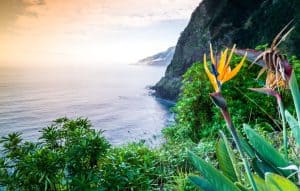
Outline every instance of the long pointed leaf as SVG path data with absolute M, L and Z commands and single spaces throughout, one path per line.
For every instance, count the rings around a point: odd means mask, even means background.
M 198 176 L 190 175 L 192 176 L 189 176 L 190 181 L 192 181 L 195 185 L 199 186 L 202 190 L 207 191 L 215 191 L 207 180 Z
M 292 131 L 292 133 L 298 145 L 299 144 L 300 146 L 300 128 L 299 124 L 295 118 L 286 110 L 285 113 L 286 118 L 289 125 Z
M 298 187 L 289 180 L 287 178 L 280 176 L 276 174 L 271 173 L 267 173 L 265 179 L 267 185 L 270 186 L 271 186 L 272 190 L 281 191 L 299 191 Z
M 291 77 L 289 81 L 289 86 L 291 90 L 292 95 L 294 102 L 295 107 L 296 109 L 298 122 L 300 127 L 300 94 L 298 85 L 295 73 L 294 72 L 293 70 L 291 76 Z
M 227 140 L 224 134 L 221 131 L 222 139 L 219 140 L 216 146 L 216 153 L 220 168 L 224 174 L 226 176 L 234 182 L 238 181 L 237 170 L 237 169 L 235 166 L 236 162 L 232 149 L 231 149 Z
M 227 177 L 222 174 L 216 169 L 208 163 L 198 157 L 198 156 L 191 152 L 188 152 L 188 155 L 194 165 L 207 180 L 210 184 L 214 190 L 219 191 L 240 191 Z
M 260 160 L 256 158 L 255 158 L 252 163 L 253 164 L 253 168 L 256 173 L 262 178 L 266 177 L 265 176 L 265 173 L 269 172 L 276 173 L 280 173 L 277 169 L 268 164 L 262 160 Z
M 242 147 L 244 151 L 251 159 L 255 158 L 255 152 L 251 146 L 244 138 L 242 135 L 238 134 L 238 136 L 241 142 Z
M 247 188 L 239 182 L 236 182 L 235 185 L 242 191 L 249 191 L 252 190 Z
M 265 182 L 264 179 L 261 178 L 261 177 L 254 175 L 254 178 L 259 191 L 271 191 L 268 186 Z
M 284 167 L 289 166 L 289 162 L 285 159 L 283 157 L 279 152 L 262 137 L 257 133 L 248 125 L 244 124 L 244 130 L 250 143 L 262 159 L 266 162 L 277 168 L 280 167 Z M 280 171 L 286 176 L 290 175 L 290 171 Z

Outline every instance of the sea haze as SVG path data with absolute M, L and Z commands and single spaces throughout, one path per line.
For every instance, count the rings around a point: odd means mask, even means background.
M 92 67 L 94 68 L 73 67 L 38 69 L 0 69 L 0 137 L 16 131 L 21 132 L 26 140 L 36 140 L 40 134 L 39 130 L 48 125 L 57 118 L 66 116 L 70 118 L 81 117 L 87 117 L 92 123 L 94 128 L 104 130 L 104 135 L 112 144 L 117 145 L 133 141 L 145 140 L 151 144 L 157 144 L 160 140 L 160 130 L 171 120 L 171 113 L 169 112 L 170 104 L 154 98 L 146 87 L 153 84 L 158 81 L 163 74 L 165 69 L 164 67 L 145 66 L 133 66 L 124 64 L 117 67 Z

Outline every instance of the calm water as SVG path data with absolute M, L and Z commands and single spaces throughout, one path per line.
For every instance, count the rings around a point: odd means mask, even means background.
M 22 132 L 25 139 L 36 140 L 39 135 L 38 131 L 51 123 L 54 119 L 65 116 L 72 118 L 81 116 L 89 118 L 95 128 L 104 130 L 105 135 L 111 143 L 116 145 L 132 141 L 145 140 L 151 144 L 156 144 L 160 139 L 160 131 L 168 122 L 171 117 L 169 110 L 170 105 L 149 95 L 149 90 L 145 87 L 152 85 L 160 79 L 164 72 L 165 68 L 161 67 L 139 66 L 124 65 L 113 69 L 101 67 L 87 68 L 36 69 L 32 70 L 28 69 L 1 69 L 0 74 L 0 136 L 16 131 Z

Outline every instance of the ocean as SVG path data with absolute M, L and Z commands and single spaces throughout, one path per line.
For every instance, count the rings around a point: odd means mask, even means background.
M 165 67 L 129 65 L 124 64 L 110 67 L 109 66 L 95 67 L 63 67 L 41 68 L 8 68 L 0 70 L 0 136 L 4 136 L 13 132 L 21 132 L 25 140 L 37 141 L 41 129 L 50 125 L 52 121 L 60 117 L 65 117 L 72 118 L 81 117 L 88 118 L 92 123 L 94 128 L 98 130 L 103 130 L 106 138 L 114 145 L 118 145 L 136 141 L 144 141 L 152 146 L 161 143 L 161 129 L 172 121 L 172 114 L 170 110 L 172 103 L 151 96 L 151 91 L 147 87 L 154 84 L 164 75 Z

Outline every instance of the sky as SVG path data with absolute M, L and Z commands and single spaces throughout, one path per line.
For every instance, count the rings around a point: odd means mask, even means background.
M 0 66 L 44 65 L 59 64 L 96 64 L 131 63 L 176 45 L 177 40 L 187 24 L 192 12 L 199 4 L 201 0 L 84 0 L 0 0 Z

